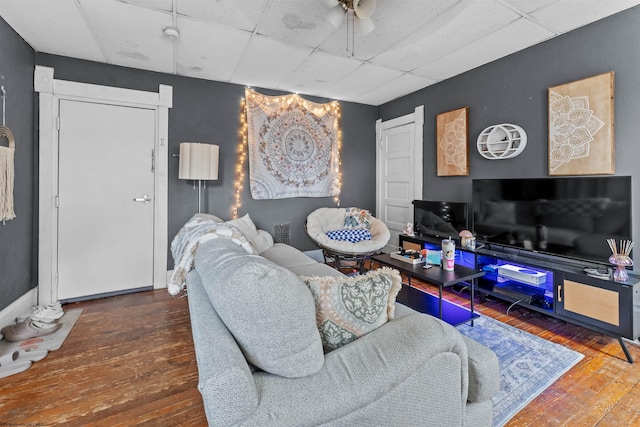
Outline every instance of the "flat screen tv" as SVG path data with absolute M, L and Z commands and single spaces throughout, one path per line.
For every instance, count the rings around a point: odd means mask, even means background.
M 421 235 L 446 238 L 451 237 L 457 239 L 458 233 L 462 230 L 469 229 L 468 204 L 463 202 L 432 201 L 428 200 L 414 200 L 414 232 Z
M 472 196 L 473 230 L 480 241 L 573 258 L 607 263 L 611 252 L 606 239 L 631 239 L 631 177 L 627 176 L 599 177 L 538 178 L 522 179 L 477 179 L 472 181 Z

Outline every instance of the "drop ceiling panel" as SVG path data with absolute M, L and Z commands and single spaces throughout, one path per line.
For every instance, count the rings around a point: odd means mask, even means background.
M 172 12 L 173 10 L 173 0 L 119 0 L 128 3 L 152 9 L 155 9 Z M 116 1 L 118 0 L 111 0 Z
M 274 1 L 264 14 L 256 29 L 256 33 L 283 41 L 293 46 L 304 46 L 314 48 L 321 44 L 333 31 L 324 22 L 324 15 L 328 9 L 324 2 L 313 0 L 307 1 Z
M 360 61 L 348 58 L 336 57 L 320 51 L 316 51 L 311 55 L 289 76 L 285 80 L 282 85 L 283 89 L 293 92 L 306 93 L 312 95 L 324 96 L 326 89 L 333 85 L 362 65 Z
M 437 61 L 415 70 L 415 74 L 436 80 L 443 80 L 479 66 L 493 61 L 554 36 L 551 32 L 524 18 L 522 18 L 500 30 L 469 44 Z
M 253 31 L 260 19 L 269 1 L 267 0 L 177 0 L 177 14 L 188 17 L 247 31 Z
M 392 80 L 399 78 L 403 74 L 402 72 L 381 67 L 372 64 L 366 63 L 329 88 L 327 92 L 331 98 L 344 100 L 357 98 L 358 96 L 366 94 L 387 83 Z
M 177 59 L 177 72 L 181 75 L 226 82 L 230 81 L 234 71 L 250 39 L 250 34 L 243 31 L 235 30 L 217 25 L 185 18 L 178 18 L 178 27 L 181 33 L 180 39 L 176 41 Z
M 278 89 L 282 81 L 298 67 L 314 50 L 303 47 L 290 47 L 280 41 L 258 36 L 252 36 L 231 81 L 241 84 Z
M 417 76 L 412 74 L 405 74 L 393 80 L 386 84 L 354 99 L 355 102 L 373 105 L 378 105 L 392 100 L 416 91 L 435 83 L 435 81 Z
M 558 1 L 559 0 L 503 0 L 504 3 L 510 5 L 521 12 L 529 14 L 530 13 L 541 8 Z
M 337 31 L 330 29 L 323 20 L 330 7 L 327 0 L 0 0 L 0 16 L 24 38 L 36 51 L 154 71 L 281 90 L 376 105 L 381 104 L 501 57 L 633 6 L 640 4 L 640 0 L 378 0 L 372 19 L 377 27 L 368 35 L 355 34 L 354 49 L 347 50 L 347 26 L 344 22 Z M 174 43 L 162 35 L 162 28 L 176 25 L 182 36 Z
M 638 4 L 638 0 L 580 0 L 579 2 L 573 1 L 558 1 L 553 3 L 534 12 L 531 16 L 545 26 L 558 32 L 566 32 L 623 10 Z
M 172 14 L 143 8 L 134 5 L 118 2 L 87 0 L 78 0 L 83 9 L 90 27 L 99 40 L 108 61 L 113 64 L 168 73 L 173 73 L 173 56 L 172 43 L 162 35 L 162 28 L 172 25 Z
M 410 71 L 444 57 L 466 45 L 494 31 L 504 27 L 521 16 L 498 3 L 474 2 L 467 2 L 458 7 L 453 14 L 447 13 L 431 25 L 426 26 L 416 34 L 415 39 L 396 48 L 385 52 L 372 60 L 376 64 L 389 67 L 402 67 L 402 70 Z
M 74 0 L 60 0 L 55 2 L 48 0 L 23 0 L 19 1 L 0 1 L 0 14 L 18 34 L 19 34 L 37 51 L 95 61 L 104 62 L 105 58 L 102 53 Z

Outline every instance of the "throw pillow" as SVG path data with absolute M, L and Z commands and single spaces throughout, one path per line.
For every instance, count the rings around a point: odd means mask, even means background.
M 247 213 L 245 216 L 232 220 L 226 222 L 235 227 L 244 234 L 247 239 L 254 247 L 257 253 L 261 253 L 271 247 L 268 241 L 259 231 Z
M 346 209 L 345 215 L 344 228 L 347 229 L 365 229 L 369 230 L 371 226 L 371 213 L 367 210 L 360 209 L 356 207 L 351 207 Z
M 376 329 L 394 317 L 395 303 L 396 297 L 401 288 L 401 279 L 399 271 L 386 267 L 377 270 L 373 270 L 362 276 L 346 277 L 315 276 L 302 278 L 311 291 L 316 303 L 316 320 L 325 353 L 332 351 Z
M 334 230 L 326 232 L 327 237 L 333 240 L 342 241 L 348 241 L 353 243 L 357 243 L 364 240 L 371 240 L 372 237 L 370 231 L 366 229 L 346 229 L 342 230 Z
M 321 340 L 316 326 L 314 299 L 302 280 L 292 272 L 269 261 L 261 256 L 245 254 L 223 239 L 205 242 L 196 254 L 195 267 L 213 307 L 235 339 L 249 362 L 267 372 L 287 378 L 296 378 L 311 375 L 319 371 L 325 363 Z

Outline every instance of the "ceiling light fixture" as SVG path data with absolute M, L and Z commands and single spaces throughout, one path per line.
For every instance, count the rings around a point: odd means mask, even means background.
M 351 49 L 353 56 L 353 29 L 357 30 L 360 35 L 366 35 L 370 33 L 375 29 L 375 25 L 371 19 L 371 17 L 375 11 L 376 7 L 376 0 L 325 0 L 326 4 L 331 7 L 324 18 L 326 22 L 331 29 L 336 30 L 340 27 L 346 16 L 348 17 L 347 24 L 349 26 L 349 17 L 351 20 L 352 32 Z M 347 28 L 347 45 L 349 36 L 349 28 Z

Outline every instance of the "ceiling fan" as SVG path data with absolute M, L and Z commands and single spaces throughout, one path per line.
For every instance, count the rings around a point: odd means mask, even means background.
M 376 0 L 324 0 L 331 7 L 325 16 L 325 20 L 332 29 L 336 30 L 340 27 L 346 16 L 353 16 L 353 25 L 360 35 L 364 35 L 368 34 L 374 30 L 375 26 L 371 18 L 376 8 Z

